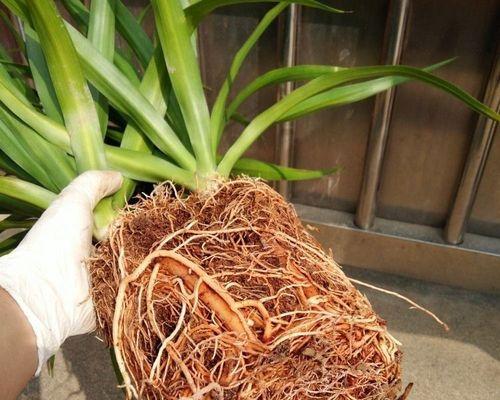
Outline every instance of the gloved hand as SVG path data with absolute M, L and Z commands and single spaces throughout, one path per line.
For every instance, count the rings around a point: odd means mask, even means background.
M 95 318 L 92 301 L 90 297 L 88 276 L 84 261 L 90 252 L 92 244 L 92 229 L 93 225 L 92 210 L 101 199 L 115 192 L 120 187 L 122 180 L 120 173 L 107 171 L 90 171 L 82 174 L 63 190 L 59 196 L 42 215 L 15 250 L 0 259 L 0 286 L 4 288 L 17 303 L 26 316 L 36 336 L 38 355 L 38 364 L 36 375 L 38 375 L 44 363 L 53 355 L 69 336 L 92 332 L 95 328 Z

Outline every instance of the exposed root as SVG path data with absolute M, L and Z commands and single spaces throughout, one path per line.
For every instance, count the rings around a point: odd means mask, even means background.
M 247 178 L 220 184 L 215 193 L 186 195 L 167 184 L 158 187 L 155 192 L 124 212 L 109 239 L 98 246 L 96 254 L 89 264 L 98 323 L 105 341 L 114 348 L 128 397 L 151 399 L 245 399 L 252 400 L 347 399 L 396 400 L 401 390 L 400 371 L 401 354 L 397 342 L 387 331 L 385 322 L 376 315 L 369 303 L 300 223 L 292 207 L 264 183 Z
M 357 283 L 358 284 L 372 289 L 401 299 L 412 305 L 412 307 L 417 309 L 427 314 L 431 317 L 447 331 L 449 331 L 449 326 L 433 313 L 429 310 L 423 307 L 416 303 L 412 300 L 396 292 L 381 288 L 361 281 L 355 279 L 349 278 L 351 282 Z

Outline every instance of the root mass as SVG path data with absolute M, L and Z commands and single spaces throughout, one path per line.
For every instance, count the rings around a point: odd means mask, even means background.
M 353 399 L 394 400 L 401 390 L 400 369 L 401 354 L 395 339 L 388 333 L 385 322 L 373 310 L 369 302 L 351 283 L 340 268 L 301 224 L 292 206 L 263 182 L 242 178 L 222 184 L 211 196 L 178 192 L 173 185 L 165 184 L 124 211 L 108 240 L 99 244 L 89 266 L 99 329 L 108 345 L 114 347 L 128 395 L 144 399 L 256 399 L 263 400 L 286 399 Z

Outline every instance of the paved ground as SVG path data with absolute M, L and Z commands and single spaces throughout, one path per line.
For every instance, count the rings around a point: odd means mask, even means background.
M 368 296 L 375 308 L 388 322 L 392 332 L 404 345 L 404 373 L 406 381 L 416 382 L 410 400 L 500 400 L 500 296 L 485 295 L 413 280 L 358 270 L 346 269 L 350 275 L 361 280 L 400 292 L 435 312 L 450 325 L 451 331 L 447 334 L 427 316 L 415 310 L 409 310 L 406 304 L 392 297 L 370 290 L 362 289 Z M 123 399 L 121 392 L 117 389 L 107 352 L 94 337 L 78 337 L 68 341 L 56 359 L 55 377 L 50 378 L 45 370 L 39 379 L 33 380 L 20 399 L 67 400 L 92 400 Z

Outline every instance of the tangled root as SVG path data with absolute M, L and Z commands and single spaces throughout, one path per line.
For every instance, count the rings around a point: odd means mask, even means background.
M 109 346 L 113 346 L 128 395 L 145 399 L 290 399 L 350 399 L 395 400 L 401 390 L 400 369 L 401 354 L 396 341 L 387 331 L 385 321 L 376 315 L 367 299 L 352 285 L 340 268 L 303 227 L 291 205 L 272 189 L 260 181 L 243 178 L 224 183 L 211 195 L 178 193 L 173 185 L 165 184 L 124 212 L 107 240 L 98 245 L 95 256 L 89 264 L 98 323 L 103 337 Z

